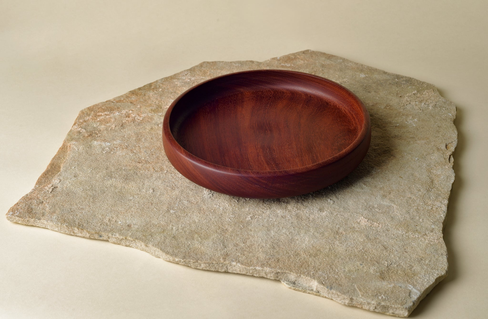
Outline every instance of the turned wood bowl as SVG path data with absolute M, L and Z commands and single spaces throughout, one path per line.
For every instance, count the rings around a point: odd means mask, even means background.
M 169 161 L 182 175 L 200 186 L 229 195 L 254 198 L 275 198 L 299 195 L 318 190 L 339 181 L 356 168 L 366 155 L 370 142 L 370 123 L 369 116 L 361 101 L 351 92 L 333 81 L 305 73 L 281 70 L 255 70 L 224 75 L 199 84 L 186 91 L 173 102 L 166 113 L 163 124 L 163 146 Z

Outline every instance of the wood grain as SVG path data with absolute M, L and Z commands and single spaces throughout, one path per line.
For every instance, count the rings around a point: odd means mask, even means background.
M 355 95 L 335 82 L 308 74 L 281 70 L 258 70 L 231 74 L 210 80 L 191 88 L 174 101 L 166 113 L 163 125 L 163 142 L 165 151 L 172 165 L 183 175 L 197 184 L 215 191 L 235 196 L 259 198 L 273 198 L 299 195 L 320 189 L 338 181 L 351 172 L 364 158 L 370 143 L 370 126 L 368 114 L 361 102 Z

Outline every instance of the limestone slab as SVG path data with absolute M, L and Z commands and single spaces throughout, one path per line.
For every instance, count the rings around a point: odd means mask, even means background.
M 149 84 L 108 101 L 91 106 L 81 111 L 60 149 L 33 189 L 8 211 L 7 218 L 12 222 L 42 227 L 72 235 L 103 240 L 140 249 L 168 261 L 200 269 L 245 274 L 278 280 L 293 289 L 329 298 L 346 305 L 397 316 L 408 316 L 426 294 L 447 274 L 447 254 L 442 232 L 450 192 L 454 177 L 452 153 L 457 143 L 457 134 L 454 124 L 455 106 L 441 96 L 435 86 L 407 77 L 389 73 L 335 56 L 309 50 L 271 59 L 267 61 L 205 62 L 192 68 Z M 317 192 L 297 197 L 272 200 L 237 198 L 206 190 L 185 179 L 171 166 L 162 149 L 161 133 L 163 116 L 170 103 L 180 94 L 197 83 L 224 74 L 253 69 L 284 69 L 305 72 L 331 79 L 350 89 L 363 101 L 371 116 L 372 140 L 370 149 L 363 163 L 343 181 Z

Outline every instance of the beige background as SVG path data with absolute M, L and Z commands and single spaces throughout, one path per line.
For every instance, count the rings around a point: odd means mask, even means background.
M 445 229 L 445 239 L 449 250 L 450 276 L 433 290 L 413 314 L 413 318 L 488 318 L 488 237 L 487 233 L 488 175 L 486 160 L 488 153 L 488 36 L 488 1 L 343 1 L 104 1 L 0 0 L 0 211 L 3 215 L 22 196 L 30 190 L 57 150 L 80 109 L 208 60 L 262 60 L 306 49 L 323 51 L 391 72 L 409 76 L 435 84 L 444 96 L 458 105 L 459 144 L 455 154 L 456 177 Z M 381 315 L 342 306 L 330 300 L 289 290 L 278 282 L 245 276 L 200 271 L 168 263 L 136 250 L 101 242 L 73 237 L 42 229 L 16 225 L 0 217 L 0 318 L 347 318 L 387 318 Z

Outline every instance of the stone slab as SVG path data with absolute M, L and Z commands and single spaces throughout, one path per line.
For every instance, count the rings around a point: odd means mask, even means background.
M 342 304 L 397 316 L 408 316 L 426 294 L 447 274 L 447 254 L 442 232 L 450 192 L 454 177 L 452 153 L 457 143 L 457 133 L 453 122 L 456 110 L 454 104 L 442 97 L 434 86 L 411 78 L 389 73 L 335 56 L 308 50 L 264 61 L 205 62 L 187 70 L 149 84 L 118 97 L 82 110 L 60 149 L 33 189 L 8 211 L 7 218 L 12 222 L 41 227 L 72 235 L 102 240 L 139 249 L 168 261 L 200 269 L 245 274 L 279 280 L 290 288 L 332 299 Z M 237 198 L 209 191 L 190 182 L 173 169 L 163 152 L 161 139 L 162 119 L 167 108 L 178 95 L 197 83 L 219 75 L 251 69 L 285 69 L 306 72 L 331 79 L 350 89 L 363 101 L 371 116 L 372 132 L 371 148 L 362 164 L 343 181 L 317 192 L 297 197 L 272 200 Z

